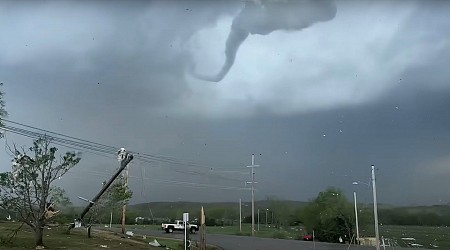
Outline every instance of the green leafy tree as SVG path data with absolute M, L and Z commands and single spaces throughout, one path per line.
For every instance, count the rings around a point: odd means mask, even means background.
M 122 207 L 129 202 L 132 197 L 132 191 L 125 184 L 125 179 L 122 177 L 115 180 L 114 182 L 106 191 L 91 209 L 87 215 L 88 220 L 90 223 L 99 222 L 109 222 L 110 214 L 112 212 L 115 218 L 121 217 Z M 106 185 L 106 181 L 102 183 Z M 127 224 L 129 218 L 127 216 Z
M 305 207 L 301 217 L 306 229 L 311 233 L 314 229 L 315 236 L 319 241 L 334 242 L 338 242 L 340 237 L 348 240 L 353 235 L 354 223 L 354 213 L 352 203 L 349 202 L 339 189 L 329 188 L 325 191 L 319 193 L 318 197 Z
M 277 227 L 284 226 L 291 224 L 291 216 L 293 208 L 289 205 L 287 201 L 284 201 L 279 199 L 275 197 L 273 197 L 269 199 L 270 201 L 269 206 L 269 210 L 274 219 L 271 219 Z
M 75 153 L 67 152 L 64 156 L 57 158 L 56 153 L 58 148 L 50 147 L 50 138 L 42 138 L 34 141 L 33 146 L 29 148 L 28 153 L 23 149 L 20 151 L 15 148 L 15 155 L 11 172 L 0 173 L 0 206 L 10 214 L 17 216 L 17 220 L 26 224 L 35 232 L 35 246 L 43 246 L 43 235 L 44 227 L 53 216 L 59 212 L 55 210 L 57 205 L 67 203 L 68 199 L 64 197 L 64 190 L 51 184 L 56 180 L 60 178 L 70 169 L 79 163 L 80 159 Z

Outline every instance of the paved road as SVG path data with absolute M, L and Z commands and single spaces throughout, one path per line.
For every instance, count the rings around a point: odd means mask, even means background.
M 308 242 L 296 240 L 288 240 L 265 238 L 242 236 L 208 234 L 207 237 L 207 243 L 218 246 L 225 250 L 273 250 L 277 249 L 290 250 L 306 250 L 310 249 L 323 250 L 363 250 L 376 249 L 373 247 L 351 245 L 349 249 L 349 245 L 318 242 Z M 163 237 L 179 239 L 183 239 L 185 235 L 181 232 L 175 232 L 171 234 L 168 234 L 162 231 L 157 230 L 139 229 L 129 229 L 137 234 L 148 235 L 159 237 Z M 199 240 L 199 234 L 195 234 L 190 236 L 194 240 Z M 401 250 L 406 248 L 395 247 L 395 250 Z M 393 248 L 386 247 L 386 249 L 392 250 Z M 120 231 L 120 229 L 116 229 L 114 230 Z

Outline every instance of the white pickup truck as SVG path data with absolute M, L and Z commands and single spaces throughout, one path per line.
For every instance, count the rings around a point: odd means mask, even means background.
M 163 223 L 161 226 L 162 230 L 163 230 L 167 233 L 171 233 L 174 231 L 184 231 L 184 224 L 182 220 L 176 220 L 175 223 Z M 188 228 L 187 229 L 191 232 L 189 233 L 194 233 L 199 230 L 199 229 L 198 225 L 191 224 L 187 223 Z

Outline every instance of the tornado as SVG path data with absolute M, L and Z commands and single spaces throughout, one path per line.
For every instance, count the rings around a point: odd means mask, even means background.
M 225 62 L 220 71 L 214 75 L 205 75 L 199 74 L 193 71 L 192 75 L 201 80 L 213 82 L 220 82 L 227 74 L 234 64 L 239 48 L 249 35 L 267 35 L 277 30 L 294 31 L 298 31 L 311 26 L 316 23 L 330 21 L 336 16 L 337 9 L 334 0 L 263 0 L 256 2 L 247 2 L 242 10 L 233 20 L 230 31 L 225 46 Z

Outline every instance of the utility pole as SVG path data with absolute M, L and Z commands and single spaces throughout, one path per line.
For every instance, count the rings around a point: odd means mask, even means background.
M 118 159 L 120 163 L 120 167 L 119 168 L 107 183 L 103 185 L 103 186 L 99 193 L 90 201 L 89 200 L 89 205 L 82 211 L 80 215 L 75 221 L 75 222 L 70 224 L 68 230 L 67 228 L 67 232 L 70 232 L 71 229 L 77 227 L 78 224 L 79 226 L 84 225 L 88 230 L 88 237 L 90 238 L 91 225 L 84 222 L 84 217 L 89 211 L 92 207 L 100 198 L 116 179 L 133 159 L 133 155 L 126 152 L 125 148 L 121 148 L 118 153 Z
M 379 227 L 378 229 L 378 220 L 377 201 L 376 191 L 375 174 L 375 169 L 373 164 L 371 167 L 372 180 L 373 194 L 374 212 L 374 219 L 375 229 L 376 245 L 376 249 L 379 250 L 380 250 Z
M 251 168 L 251 178 L 252 178 L 251 182 L 246 182 L 247 184 L 251 184 L 252 204 L 252 236 L 256 235 L 255 234 L 255 219 L 254 202 L 254 184 L 258 182 L 256 182 L 254 181 L 254 177 L 255 173 L 254 172 L 254 167 L 258 167 L 260 165 L 255 165 L 254 162 L 254 154 L 252 154 L 252 165 L 250 166 L 246 166 Z
M 126 216 L 126 209 L 127 207 L 126 202 L 123 206 L 122 213 L 122 234 L 125 234 L 125 230 Z M 129 174 L 128 167 L 125 172 L 125 190 L 127 190 L 128 186 L 128 172 Z

